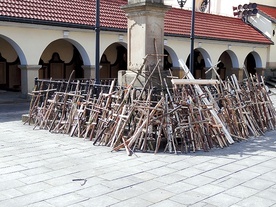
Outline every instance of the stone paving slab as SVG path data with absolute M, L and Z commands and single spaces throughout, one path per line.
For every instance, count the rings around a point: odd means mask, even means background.
M 35 129 L 31 126 L 23 124 L 20 120 L 21 114 L 27 112 L 28 106 L 25 102 L 13 104 L 13 108 L 9 110 L 9 105 L 0 104 L 0 207 L 18 207 L 26 206 L 33 207 L 53 207 L 118 206 L 166 206 L 219 207 L 223 206 L 242 207 L 248 206 L 252 207 L 256 206 L 271 207 L 276 205 L 276 131 L 267 132 L 263 137 L 251 138 L 247 141 L 236 143 L 224 149 L 214 149 L 209 152 L 199 152 L 179 155 L 164 153 L 153 154 L 149 153 L 137 153 L 129 158 L 124 151 L 116 152 L 111 152 L 109 147 L 93 146 L 92 142 L 81 139 L 59 134 L 52 134 L 47 131 Z M 72 181 L 76 179 L 86 179 L 85 184 L 82 180 Z
M 267 132 L 265 137 L 252 138 L 247 141 L 236 143 L 225 149 L 215 149 L 209 152 L 201 152 L 177 155 L 164 153 L 153 154 L 149 153 L 137 153 L 129 158 L 124 151 L 116 152 L 111 152 L 109 147 L 93 146 L 92 142 L 59 134 L 53 134 L 43 130 L 33 130 L 32 126 L 24 125 L 19 121 L 1 121 L 0 126 L 1 133 L 0 144 L 0 206 L 134 206 L 265 206 L 275 206 L 276 184 L 276 131 Z M 73 181 L 73 179 L 88 179 L 84 185 L 79 181 Z

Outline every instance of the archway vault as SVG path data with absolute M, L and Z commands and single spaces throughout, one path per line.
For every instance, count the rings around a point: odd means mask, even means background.
M 200 52 L 203 59 L 205 63 L 205 67 L 211 67 L 213 63 L 212 62 L 211 58 L 209 54 L 205 49 L 201 48 L 195 48 L 194 51 L 196 50 Z
M 252 54 L 255 60 L 256 68 L 262 68 L 262 61 L 260 56 L 257 52 L 253 51 L 249 54 Z
M 229 50 L 224 50 L 226 51 L 222 52 L 218 60 L 219 63 L 217 64 L 218 70 L 219 71 L 217 71 L 220 76 L 220 78 L 224 80 L 227 77 L 231 76 L 233 72 L 233 67 L 236 71 L 239 66 L 238 59 L 236 55 L 233 51 Z
M 76 41 L 72 39 L 67 38 L 64 40 L 66 40 L 76 47 L 76 48 L 79 52 L 82 58 L 84 66 L 85 65 L 91 65 L 91 61 L 87 52 L 83 46 L 79 43 Z
M 19 58 L 21 64 L 23 65 L 27 65 L 27 60 L 25 55 L 23 51 L 19 45 L 13 40 L 7 37 L 0 34 L 0 38 L 2 38 L 9 43 L 16 52 Z
M 118 78 L 118 72 L 121 70 L 127 70 L 127 44 L 123 42 L 115 42 L 106 47 L 101 57 L 100 66 L 101 64 L 100 75 L 100 79 Z
M 22 50 L 16 42 L 6 36 L 0 35 L 0 89 L 4 90 L 19 91 L 21 90 L 21 71 L 19 67 L 22 63 L 22 62 L 26 64 L 26 59 L 25 55 Z
M 39 71 L 39 78 L 68 79 L 72 73 L 72 78 L 83 78 L 84 76 L 83 67 L 84 63 L 83 59 L 83 55 L 86 60 L 86 64 L 90 64 L 90 61 L 88 57 L 87 53 L 81 45 L 75 41 L 66 39 L 58 39 L 51 42 L 47 46 L 42 53 L 40 57 L 39 63 L 42 67 Z

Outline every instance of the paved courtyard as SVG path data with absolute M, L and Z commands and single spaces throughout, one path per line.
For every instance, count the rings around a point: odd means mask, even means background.
M 53 134 L 43 130 L 33 130 L 33 126 L 25 125 L 20 121 L 21 115 L 28 111 L 28 103 L 21 100 L 12 104 L 4 102 L 0 103 L 0 207 L 37 207 L 64 206 L 68 207 L 99 206 L 126 207 L 130 206 L 175 207 L 179 206 L 208 207 L 214 206 L 221 207 L 231 206 L 236 207 L 265 207 L 276 206 L 276 131 L 267 132 L 264 137 L 256 137 L 240 143 L 236 143 L 225 149 L 214 149 L 209 152 L 201 152 L 177 155 L 165 153 L 152 154 L 148 153 L 137 153 L 130 157 L 123 151 L 117 152 L 111 152 L 109 147 L 95 146 L 90 142 L 82 139 L 59 134 Z M 276 99 L 275 94 L 271 99 Z

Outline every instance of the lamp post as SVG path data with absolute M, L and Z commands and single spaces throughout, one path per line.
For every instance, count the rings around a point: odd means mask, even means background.
M 194 73 L 194 37 L 195 21 L 195 0 L 193 0 L 192 11 L 191 26 L 191 32 L 190 39 L 191 37 L 190 53 L 190 71 L 193 75 Z
M 98 84 L 100 83 L 99 73 L 100 65 L 99 66 L 100 62 L 99 52 L 100 50 L 100 0 L 96 0 L 96 16 L 95 29 L 96 35 L 95 58 L 95 83 Z
M 189 65 L 190 71 L 193 75 L 194 73 L 194 36 L 195 20 L 195 0 L 191 0 L 193 1 L 192 8 L 191 26 L 191 30 L 190 37 L 191 40 L 190 45 L 190 61 Z M 188 0 L 178 0 L 178 3 L 181 8 L 182 9 L 187 1 Z

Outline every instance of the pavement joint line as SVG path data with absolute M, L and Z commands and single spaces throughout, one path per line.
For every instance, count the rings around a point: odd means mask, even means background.
M 20 164 L 28 169 L 14 172 L 14 178 L 8 177 L 10 180 L 0 184 L 6 185 L 11 182 L 11 187 L 3 186 L 0 195 L 4 193 L 12 193 L 11 189 L 20 189 L 20 187 L 27 187 L 32 185 L 25 184 L 20 181 L 22 177 L 27 170 L 36 170 L 37 164 L 42 163 L 37 168 L 42 171 L 37 178 L 39 181 L 39 176 L 45 174 L 41 166 L 48 167 L 51 163 L 52 170 L 56 170 L 54 166 L 63 161 L 65 150 L 69 147 L 68 153 L 71 153 L 70 149 L 75 148 L 80 149 L 72 154 L 68 154 L 66 159 L 68 163 L 54 174 L 49 174 L 52 181 L 47 184 L 48 188 L 44 187 L 39 191 L 35 193 L 13 194 L 17 200 L 28 198 L 33 195 L 39 195 L 45 193 L 45 199 L 36 200 L 33 204 L 46 204 L 52 205 L 56 202 L 62 203 L 64 195 L 78 195 L 80 191 L 87 191 L 92 188 L 102 185 L 106 188 L 111 188 L 107 193 L 103 192 L 95 198 L 103 199 L 109 198 L 111 193 L 121 190 L 124 192 L 142 184 L 142 188 L 145 194 L 160 192 L 167 186 L 172 185 L 176 187 L 185 185 L 190 186 L 182 190 L 170 188 L 165 190 L 169 192 L 167 200 L 184 205 L 176 199 L 170 200 L 174 196 L 193 192 L 200 187 L 200 179 L 208 178 L 208 182 L 204 182 L 201 186 L 206 188 L 214 186 L 221 187 L 223 191 L 218 192 L 220 188 L 207 195 L 207 198 L 199 200 L 195 204 L 200 205 L 204 203 L 214 205 L 213 195 L 221 199 L 224 194 L 231 199 L 234 188 L 240 186 L 240 191 L 248 189 L 256 190 L 249 197 L 241 198 L 235 197 L 240 200 L 232 204 L 233 206 L 252 205 L 250 199 L 258 200 L 259 197 L 264 207 L 270 207 L 276 205 L 276 201 L 265 197 L 265 193 L 275 192 L 276 186 L 276 180 L 268 177 L 276 173 L 276 166 L 272 165 L 276 159 L 275 148 L 272 147 L 276 137 L 276 131 L 270 131 L 264 136 L 258 138 L 250 137 L 248 141 L 238 143 L 225 149 L 216 149 L 206 153 L 176 155 L 171 155 L 166 153 L 151 155 L 141 153 L 139 158 L 131 159 L 122 151 L 115 154 L 103 148 L 93 147 L 85 147 L 82 141 L 73 138 L 69 139 L 58 134 L 42 133 L 38 130 L 29 130 L 33 127 L 23 128 L 20 121 L 9 121 L 6 116 L 0 124 L 0 129 L 5 129 L 1 132 L 6 136 L 1 136 L 0 141 L 0 167 L 0 171 L 9 165 L 14 166 Z M 101 178 L 101 170 L 105 175 L 109 169 L 114 170 L 119 169 L 121 165 L 124 166 L 122 177 L 113 176 L 112 181 L 114 181 L 111 187 L 108 180 Z M 79 201 L 77 200 L 64 202 L 76 206 L 87 205 L 91 199 L 96 200 L 92 195 Z M 134 192 L 134 197 L 128 199 L 114 202 L 111 198 L 113 205 L 127 205 L 135 199 L 140 199 L 150 203 L 141 196 L 136 196 Z M 12 153 L 15 152 L 21 154 L 24 150 L 29 151 L 38 157 L 38 161 L 33 161 L 31 154 L 25 154 L 20 159 Z M 77 178 L 89 178 L 84 186 L 80 186 L 80 183 L 73 184 L 72 179 Z M 218 173 L 222 170 L 226 171 L 228 175 L 218 178 L 211 174 L 213 170 L 219 170 L 215 172 Z M 190 169 L 196 168 L 196 175 L 190 174 L 189 177 L 185 177 L 185 169 Z M 179 178 L 169 180 L 171 183 L 159 181 L 175 175 Z M 9 197 L 5 197 L 5 203 L 0 197 L 0 205 L 10 203 Z M 74 176 L 77 175 L 89 175 L 90 165 L 95 175 L 91 176 Z M 153 181 L 161 182 L 152 191 L 151 185 L 154 183 Z M 58 171 L 62 172 L 67 170 L 72 172 L 68 176 L 61 173 L 59 176 Z M 162 200 L 157 202 L 149 202 L 153 205 L 163 204 Z M 210 164 L 210 168 L 204 170 L 204 164 Z M 183 164 L 180 170 L 172 167 Z M 145 164 L 146 167 L 141 169 L 136 167 Z M 192 185 L 195 179 L 199 179 L 196 185 Z M 59 183 L 54 183 L 55 179 L 59 180 L 64 179 Z M 51 155 L 53 151 L 53 159 L 45 158 Z M 87 165 L 88 160 L 91 155 L 91 164 Z M 47 147 L 53 150 L 47 154 Z M 65 190 L 63 189 L 67 184 L 70 189 Z M 233 189 L 231 195 L 226 191 Z M 7 105 L 1 105 L 3 111 Z M 204 173 L 212 176 L 210 178 L 206 177 Z M 165 170 L 158 175 L 157 171 Z M 47 183 L 48 180 L 37 183 Z M 10 130 L 17 126 L 17 130 Z M 55 199 L 47 203 L 48 199 Z M 88 154 L 83 154 L 84 151 L 88 151 Z M 239 172 L 242 176 L 239 181 Z M 59 149 L 56 144 L 63 147 Z M 249 177 L 244 176 L 249 172 Z M 96 158 L 100 162 L 94 162 Z M 152 169 L 155 173 L 149 173 Z M 82 163 L 83 156 L 86 156 Z M 0 111 L 0 115 L 5 112 Z M 41 150 L 41 146 L 46 148 Z M 132 163 L 129 167 L 127 163 Z M 171 168 L 176 170 L 171 172 Z M 38 155 L 41 151 L 41 157 Z M 244 164 L 240 166 L 239 162 Z M 128 170 L 130 168 L 137 170 Z M 232 164 L 233 170 L 230 169 Z M 233 177 L 227 177 L 233 175 Z

